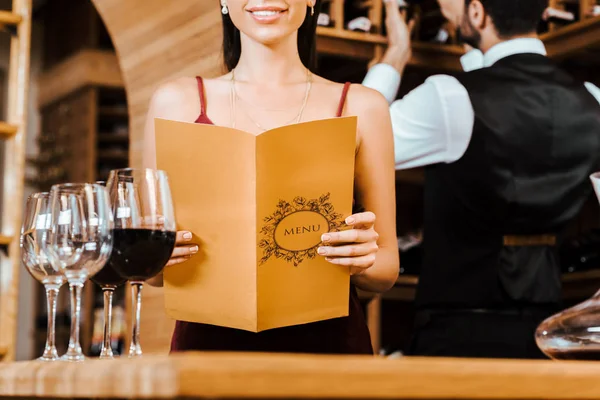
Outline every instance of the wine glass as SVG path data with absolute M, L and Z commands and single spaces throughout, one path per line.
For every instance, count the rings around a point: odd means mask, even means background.
M 126 282 L 126 279 L 122 277 L 112 268 L 110 258 L 109 260 L 98 273 L 91 277 L 91 280 L 99 286 L 103 290 L 104 310 L 104 316 L 103 339 L 101 351 L 99 357 L 101 359 L 114 359 L 111 343 L 112 325 L 112 309 L 113 297 L 115 289 Z M 104 181 L 96 181 L 95 183 L 102 186 L 106 186 Z
M 102 185 L 84 184 L 62 184 L 52 186 L 50 194 L 50 227 L 47 232 L 46 239 L 42 241 L 42 245 L 53 267 L 63 272 L 69 284 L 71 303 L 71 328 L 69 344 L 67 352 L 61 359 L 68 361 L 81 361 L 85 360 L 79 340 L 81 301 L 82 288 L 87 279 L 99 271 L 107 261 L 112 248 L 112 234 L 113 222 L 107 190 Z
M 60 289 L 66 281 L 65 277 L 60 271 L 53 268 L 45 254 L 41 249 L 40 242 L 50 225 L 49 212 L 49 192 L 32 194 L 27 200 L 25 210 L 24 219 L 21 231 L 20 240 L 21 255 L 24 266 L 33 278 L 44 285 L 47 299 L 47 337 L 44 352 L 37 360 L 44 361 L 55 361 L 59 359 L 55 343 L 55 327 L 57 300 Z
M 167 175 L 164 171 L 148 169 L 118 169 L 110 172 L 107 184 L 115 223 L 113 252 L 110 259 L 110 266 L 130 282 L 132 289 L 133 322 L 132 337 L 129 350 L 129 357 L 141 356 L 140 331 L 141 297 L 143 282 L 155 276 L 161 272 L 171 256 L 175 244 L 176 226 L 173 205 Z

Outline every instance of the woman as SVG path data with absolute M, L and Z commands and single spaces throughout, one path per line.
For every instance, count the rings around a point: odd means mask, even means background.
M 220 0 L 224 31 L 223 45 L 225 64 L 229 73 L 215 79 L 183 78 L 164 84 L 153 95 L 147 121 L 144 146 L 144 165 L 155 167 L 154 118 L 159 118 L 234 127 L 257 134 L 263 131 L 287 124 L 350 115 L 358 116 L 355 177 L 355 201 L 368 211 L 352 215 L 345 221 L 352 229 L 324 235 L 319 253 L 332 263 L 350 266 L 352 277 L 349 317 L 255 333 L 220 327 L 177 321 L 171 351 L 194 350 L 302 352 L 319 353 L 373 354 L 369 334 L 356 293 L 355 287 L 372 292 L 383 292 L 392 287 L 398 275 L 399 266 L 395 227 L 394 157 L 391 125 L 387 101 L 374 91 L 358 85 L 343 85 L 331 82 L 312 74 L 309 69 L 313 63 L 316 23 L 320 0 Z M 191 232 L 178 232 L 176 248 L 169 263 L 169 269 L 190 258 L 198 251 L 198 246 L 191 242 Z M 161 285 L 162 276 L 150 284 Z

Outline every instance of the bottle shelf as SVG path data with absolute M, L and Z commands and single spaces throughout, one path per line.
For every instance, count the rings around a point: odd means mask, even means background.
M 329 17 L 335 22 L 327 26 L 318 26 L 317 31 L 317 50 L 321 54 L 368 60 L 375 62 L 380 58 L 387 45 L 387 39 L 384 32 L 381 0 L 374 0 L 360 3 L 370 10 L 364 11 L 373 25 L 369 32 L 348 30 L 344 21 L 344 0 L 332 0 L 329 5 Z M 569 57 L 588 56 L 596 49 L 600 50 L 600 15 L 595 16 L 589 12 L 595 4 L 594 0 L 569 0 L 556 3 L 556 8 L 560 10 L 565 9 L 565 4 L 577 5 L 579 11 L 574 22 L 561 26 L 550 23 L 548 32 L 542 34 L 541 38 L 546 46 L 550 57 L 559 60 Z M 413 56 L 409 65 L 419 67 L 458 72 L 462 70 L 459 57 L 465 53 L 464 48 L 456 43 L 454 27 L 444 26 L 448 33 L 448 44 L 443 44 L 421 41 L 416 33 L 413 38 Z M 417 26 L 425 19 L 437 15 L 432 11 L 418 9 Z M 595 57 L 593 63 L 600 65 L 600 57 Z

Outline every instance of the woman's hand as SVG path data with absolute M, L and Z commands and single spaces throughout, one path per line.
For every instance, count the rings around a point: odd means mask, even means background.
M 173 252 L 169 261 L 168 260 L 167 266 L 175 265 L 186 261 L 190 259 L 193 255 L 197 253 L 199 249 L 198 245 L 191 242 L 193 237 L 192 233 L 187 231 L 178 231 L 176 237 L 176 244 Z
M 377 243 L 379 236 L 374 227 L 376 217 L 374 213 L 370 212 L 365 212 L 352 215 L 346 219 L 346 224 L 353 228 L 345 231 L 325 233 L 322 237 L 323 246 L 318 248 L 318 254 L 325 256 L 326 260 L 333 264 L 348 266 L 350 267 L 351 275 L 358 275 L 362 274 L 374 265 L 379 247 Z

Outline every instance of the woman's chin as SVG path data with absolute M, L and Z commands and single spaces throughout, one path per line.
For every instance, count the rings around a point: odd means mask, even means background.
M 273 27 L 261 27 L 263 28 L 256 29 L 253 34 L 248 36 L 254 41 L 264 45 L 269 46 L 275 45 L 284 41 L 290 36 L 292 32 L 282 31 L 281 29 Z

